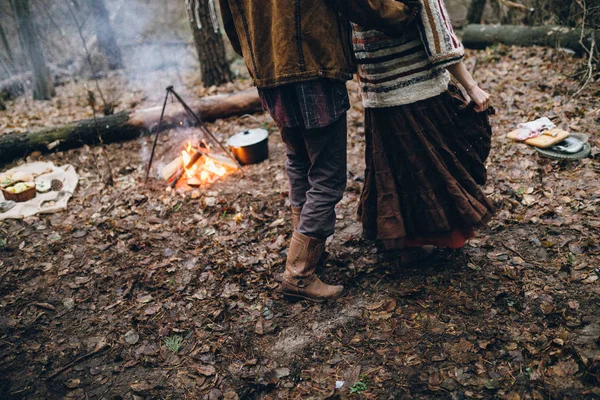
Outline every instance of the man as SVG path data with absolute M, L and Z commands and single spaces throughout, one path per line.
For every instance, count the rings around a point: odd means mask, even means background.
M 366 28 L 376 28 L 390 34 L 401 33 L 405 23 L 415 11 L 395 0 L 219 0 L 225 29 L 235 51 L 244 57 L 248 69 L 258 89 L 264 108 L 269 111 L 280 129 L 287 156 L 286 168 L 290 184 L 290 198 L 294 231 L 288 253 L 282 287 L 284 295 L 320 302 L 337 298 L 343 293 L 343 287 L 324 284 L 315 274 L 315 269 L 324 251 L 326 238 L 334 233 L 335 217 L 334 207 L 341 199 L 346 186 L 346 113 L 349 108 L 349 100 L 344 81 L 351 79 L 354 71 L 350 20 Z

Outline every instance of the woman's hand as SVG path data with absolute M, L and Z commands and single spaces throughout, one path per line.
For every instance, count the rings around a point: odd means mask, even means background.
M 467 69 L 462 61 L 448 66 L 446 68 L 459 82 L 466 90 L 467 93 L 475 103 L 476 105 L 474 109 L 477 112 L 485 112 L 490 106 L 490 95 L 479 87 L 473 78 L 471 74 Z
M 490 94 L 483 90 L 476 84 L 475 84 L 470 87 L 466 89 L 467 93 L 476 104 L 475 108 L 474 108 L 476 112 L 484 112 L 489 108 L 490 104 Z

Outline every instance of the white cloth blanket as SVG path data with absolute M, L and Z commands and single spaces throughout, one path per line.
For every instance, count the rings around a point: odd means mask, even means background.
M 556 127 L 556 126 L 551 120 L 546 117 L 543 117 L 536 120 L 525 123 L 518 124 L 518 133 L 515 139 L 519 141 L 523 141 L 528 139 L 542 135 L 544 131 L 552 129 Z
M 29 201 L 17 203 L 7 211 L 2 213 L 0 208 L 0 221 L 6 219 L 20 219 L 43 213 L 55 213 L 66 209 L 68 201 L 72 196 L 78 184 L 78 176 L 73 165 L 66 165 L 59 167 L 55 166 L 52 162 L 34 162 L 22 165 L 5 172 L 12 173 L 19 171 L 27 172 L 33 174 L 37 183 L 43 180 L 51 180 L 55 179 L 59 180 L 63 183 L 63 187 L 60 192 L 56 191 L 52 191 L 45 193 L 37 193 L 35 197 Z M 3 196 L 0 191 L 0 201 L 5 201 Z

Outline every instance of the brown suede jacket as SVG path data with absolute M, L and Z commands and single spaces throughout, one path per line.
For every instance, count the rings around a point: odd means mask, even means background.
M 354 68 L 350 21 L 354 22 L 366 28 L 377 29 L 391 35 L 401 33 L 406 24 L 416 13 L 416 9 L 394 0 L 219 0 L 225 30 L 236 52 L 244 57 L 249 71 L 256 85 L 261 88 L 271 87 L 320 78 L 326 78 L 345 81 L 351 79 Z

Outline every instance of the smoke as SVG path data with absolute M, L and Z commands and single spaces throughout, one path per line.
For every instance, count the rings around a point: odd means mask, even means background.
M 184 2 L 183 1 L 155 0 L 111 1 L 107 0 L 107 6 L 113 10 L 112 22 L 124 59 L 127 84 L 130 89 L 143 92 L 144 103 L 150 106 L 162 105 L 166 87 L 172 85 L 177 89 L 183 86 L 183 76 L 190 71 L 199 73 L 197 57 L 194 49 Z M 161 168 L 178 156 L 188 140 L 193 139 L 194 129 L 177 129 L 168 131 L 163 129 L 159 135 L 151 172 L 151 176 L 160 177 Z M 147 138 L 141 140 L 140 157 L 143 165 L 147 165 L 150 158 L 154 136 Z M 166 108 L 181 107 L 179 103 L 169 100 Z
M 157 100 L 163 97 L 165 88 L 170 85 L 178 86 L 182 84 L 182 76 L 185 72 L 193 69 L 198 70 L 198 64 L 193 45 L 184 3 L 180 1 L 175 2 L 168 0 L 136 0 L 122 1 L 112 0 L 114 12 L 113 24 L 125 62 L 127 79 L 130 83 L 143 90 L 148 99 Z
M 187 71 L 198 68 L 197 58 L 193 45 L 184 2 L 168 0 L 104 0 L 109 20 L 125 62 L 125 76 L 135 87 L 143 90 L 147 98 L 153 98 L 156 91 L 162 92 L 167 85 L 180 83 L 180 77 Z M 101 78 L 107 74 L 106 62 L 100 53 L 96 32 L 96 22 L 87 3 L 99 0 L 29 0 L 30 10 L 40 37 L 45 55 L 50 68 L 62 82 L 68 82 L 72 77 L 76 82 L 79 78 L 88 79 L 91 73 Z M 22 48 L 15 19 L 7 2 L 0 2 L 0 81 L 12 74 L 26 73 L 30 68 L 29 57 Z M 89 67 L 77 25 L 81 26 L 87 47 L 92 55 L 92 72 Z M 4 45 L 3 38 L 7 39 L 8 46 Z
M 99 83 L 104 97 L 109 102 L 114 102 L 122 109 L 130 109 L 134 107 L 149 107 L 162 105 L 166 88 L 171 85 L 187 100 L 191 100 L 184 87 L 186 75 L 200 74 L 196 51 L 194 46 L 184 1 L 160 0 L 104 0 L 112 28 L 122 55 L 125 69 L 109 73 L 104 58 L 100 53 L 96 36 L 95 20 L 85 2 L 94 0 L 70 0 L 66 1 L 40 0 L 30 0 L 31 11 L 42 41 L 42 47 L 52 70 L 60 74 L 62 82 L 73 82 L 78 86 L 72 89 L 78 95 L 85 93 L 83 85 L 96 92 L 96 86 L 89 81 L 92 74 L 100 78 Z M 15 74 L 25 72 L 30 68 L 27 55 L 23 54 L 19 41 L 17 28 L 7 3 L 0 1 L 0 23 L 6 34 L 15 59 Z M 180 150 L 179 146 L 191 137 L 190 130 L 162 131 L 154 161 L 156 166 L 172 160 Z M 0 41 L 0 80 L 8 76 L 8 68 L 3 68 L 8 61 L 8 56 Z M 145 163 L 150 159 L 151 148 L 147 139 L 142 139 L 140 155 Z M 82 33 L 92 57 L 92 70 L 90 71 L 77 24 L 81 25 Z M 167 107 L 182 107 L 179 103 L 169 101 Z M 153 175 L 160 168 L 153 168 Z

